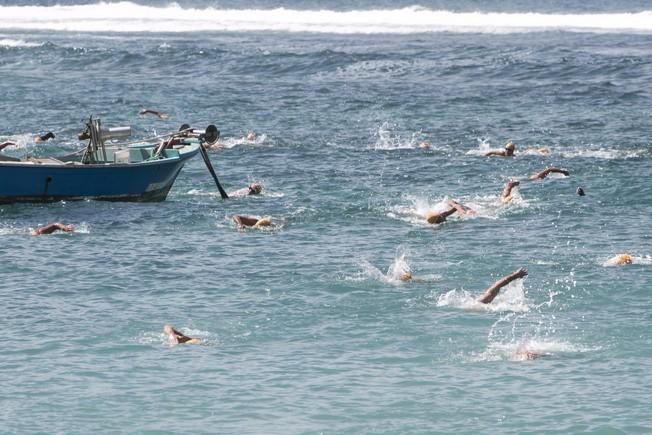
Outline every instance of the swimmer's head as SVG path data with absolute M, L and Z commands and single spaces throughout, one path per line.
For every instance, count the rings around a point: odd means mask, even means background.
M 262 185 L 259 183 L 253 183 L 248 186 L 249 194 L 250 195 L 260 194 L 262 190 Z
M 171 325 L 166 324 L 163 329 L 165 334 L 169 334 L 168 335 L 173 333 L 173 329 Z
M 55 137 L 54 133 L 50 132 L 47 132 L 47 133 L 35 137 L 34 140 L 36 142 L 42 142 L 55 138 Z
M 419 142 L 418 146 L 422 149 L 430 149 L 431 145 L 427 140 L 422 140 L 424 141 Z
M 628 254 L 619 254 L 613 258 L 613 262 L 618 265 L 632 264 L 632 256 Z
M 408 281 L 412 280 L 413 277 L 410 271 L 402 271 L 400 274 L 399 279 L 402 281 Z
M 514 143 L 510 141 L 505 144 L 504 148 L 509 151 L 514 151 L 515 149 L 515 145 L 513 144 Z
M 444 221 L 445 219 L 440 213 L 432 212 L 428 212 L 426 215 L 426 219 L 428 223 L 433 224 L 438 224 Z
M 252 132 L 249 132 L 246 137 L 247 140 L 250 141 L 254 141 L 256 138 L 256 133 Z

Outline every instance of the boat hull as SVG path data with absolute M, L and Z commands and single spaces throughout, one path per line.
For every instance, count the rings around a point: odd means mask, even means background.
M 23 202 L 51 202 L 63 200 L 81 200 L 86 199 L 116 201 L 164 201 L 186 160 L 198 153 L 198 146 L 194 148 L 174 158 L 167 158 L 136 163 L 112 164 L 52 164 L 0 162 L 0 204 Z

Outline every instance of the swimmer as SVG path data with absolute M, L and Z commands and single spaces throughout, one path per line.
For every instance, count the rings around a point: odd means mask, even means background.
M 631 255 L 627 254 L 618 254 L 607 261 L 606 264 L 613 265 L 623 265 L 632 264 L 633 260 Z
M 520 344 L 517 349 L 513 356 L 514 360 L 522 361 L 531 360 L 537 359 L 543 356 L 550 355 L 546 353 L 535 352 L 535 351 L 528 350 L 524 344 Z
M 254 142 L 256 140 L 257 136 L 255 132 L 249 132 L 246 137 L 246 140 L 250 142 Z
M 58 230 L 65 232 L 74 232 L 74 226 L 69 224 L 64 224 L 56 222 L 32 230 L 32 235 L 37 235 L 50 234 Z
M 16 144 L 15 142 L 7 141 L 6 142 L 0 143 L 0 150 L 1 150 L 9 146 L 15 146 Z
M 428 223 L 433 224 L 439 224 L 445 221 L 447 217 L 457 212 L 458 214 L 462 216 L 475 213 L 475 211 L 469 207 L 465 206 L 458 202 L 451 199 L 447 202 L 450 208 L 442 212 L 437 212 L 431 211 L 426 213 L 426 219 Z
M 47 140 L 55 138 L 55 137 L 54 133 L 50 132 L 45 133 L 45 134 L 34 137 L 34 142 L 38 143 L 47 141 Z
M 169 343 L 174 345 L 177 344 L 200 344 L 201 340 L 197 338 L 188 337 L 175 329 L 170 325 L 164 325 L 164 332 L 167 336 Z
M 547 177 L 550 173 L 559 173 L 569 177 L 570 174 L 568 170 L 551 167 L 543 170 L 531 176 L 530 175 L 530 179 L 543 179 Z
M 515 145 L 510 141 L 504 145 L 504 149 L 500 150 L 491 150 L 486 153 L 485 152 L 485 156 L 495 156 L 510 157 L 514 155 L 515 147 Z
M 143 115 L 150 114 L 157 116 L 160 119 L 166 119 L 168 118 L 167 114 L 164 113 L 156 110 L 148 109 L 143 109 L 139 111 L 139 115 Z
M 261 193 L 262 189 L 262 184 L 258 182 L 253 182 L 248 187 L 232 192 L 227 195 L 230 197 L 239 197 L 251 195 L 257 195 Z
M 430 149 L 431 147 L 431 146 L 430 142 L 426 140 L 423 140 L 419 142 L 418 147 L 421 149 Z
M 585 193 L 582 187 L 577 187 L 576 191 L 577 195 L 581 196 L 585 196 Z
M 500 201 L 503 203 L 507 203 L 511 202 L 513 198 L 512 193 L 512 189 L 517 186 L 519 186 L 520 182 L 515 180 L 510 180 L 510 181 L 506 183 L 500 197 Z
M 493 284 L 484 292 L 482 296 L 477 299 L 479 303 L 487 304 L 491 303 L 498 294 L 501 288 L 507 285 L 513 281 L 524 277 L 528 274 L 526 268 L 520 268 L 515 272 L 500 279 Z
M 271 219 L 267 218 L 258 218 L 249 216 L 235 215 L 232 218 L 235 223 L 236 223 L 237 227 L 241 229 L 245 227 L 267 227 L 272 225 Z

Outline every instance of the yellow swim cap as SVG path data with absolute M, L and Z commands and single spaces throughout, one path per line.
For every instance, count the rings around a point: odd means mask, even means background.
M 514 150 L 515 146 L 510 140 L 507 144 L 505 144 L 504 148 L 510 150 Z

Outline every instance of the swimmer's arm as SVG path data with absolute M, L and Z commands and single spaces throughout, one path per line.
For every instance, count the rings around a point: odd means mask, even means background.
M 507 285 L 513 281 L 517 279 L 525 277 L 527 274 L 527 269 L 521 268 L 515 272 L 511 274 L 500 279 L 490 286 L 480 298 L 478 298 L 478 302 L 486 304 L 490 303 L 498 294 L 501 288 Z
M 504 156 L 506 155 L 505 151 L 501 150 L 494 150 L 486 153 L 485 152 L 485 156 Z
M 548 170 L 549 172 L 547 173 L 558 173 L 562 174 L 566 176 L 569 176 L 570 174 L 568 170 L 556 168 L 549 168 Z
M 148 114 L 152 114 L 162 119 L 164 119 L 168 116 L 164 113 L 156 110 L 148 109 L 144 109 L 139 112 L 140 115 Z
M 458 209 L 454 207 L 451 207 L 451 208 L 440 213 L 439 216 L 444 219 L 458 211 Z

